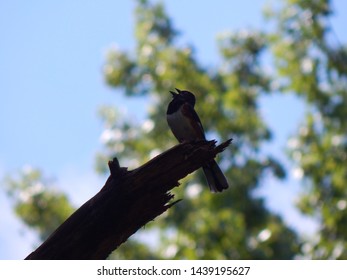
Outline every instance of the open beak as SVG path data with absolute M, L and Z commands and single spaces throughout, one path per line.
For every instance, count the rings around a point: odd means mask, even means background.
M 175 98 L 178 94 L 176 92 L 172 91 L 169 92 L 171 93 L 173 98 Z
M 177 92 L 177 93 L 173 91 L 170 91 L 170 93 L 171 93 L 173 98 L 177 97 L 181 92 L 179 89 L 175 88 L 175 89 Z

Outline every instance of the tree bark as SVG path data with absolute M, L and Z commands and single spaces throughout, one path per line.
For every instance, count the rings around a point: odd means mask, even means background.
M 129 238 L 132 234 L 176 203 L 169 203 L 173 196 L 169 191 L 179 185 L 178 181 L 210 161 L 230 144 L 231 139 L 216 147 L 214 141 L 201 141 L 194 143 L 186 143 L 180 144 L 159 155 L 137 169 L 130 171 L 125 168 L 120 167 L 117 158 L 109 162 L 110 171 L 111 173 L 104 186 L 100 191 L 77 210 L 44 242 L 34 251 L 25 258 L 30 259 L 106 259 L 109 254 Z

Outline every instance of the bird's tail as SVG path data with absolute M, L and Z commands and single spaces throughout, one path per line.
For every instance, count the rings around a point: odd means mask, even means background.
M 207 165 L 203 166 L 203 170 L 208 183 L 210 188 L 211 192 L 221 192 L 229 187 L 227 180 L 224 175 L 217 163 L 214 160 L 210 162 Z

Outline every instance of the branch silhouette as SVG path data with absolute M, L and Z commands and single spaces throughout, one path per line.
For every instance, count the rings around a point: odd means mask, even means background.
M 231 143 L 231 139 L 217 146 L 215 141 L 201 141 L 193 143 L 184 143 L 177 145 L 154 158 L 140 167 L 130 171 L 120 166 L 116 158 L 109 162 L 110 175 L 102 189 L 98 193 L 79 208 L 34 251 L 25 258 L 30 260 L 39 259 L 105 259 L 113 251 L 139 229 L 179 201 L 169 203 L 173 196 L 169 191 L 179 185 L 178 181 L 201 167 L 220 153 Z

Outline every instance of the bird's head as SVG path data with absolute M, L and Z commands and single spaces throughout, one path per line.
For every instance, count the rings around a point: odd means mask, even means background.
M 192 106 L 194 107 L 195 103 L 195 98 L 194 94 L 188 91 L 184 90 L 180 90 L 176 88 L 175 88 L 177 92 L 171 91 L 170 92 L 172 95 L 173 99 L 177 99 L 183 102 L 187 102 L 188 103 Z

